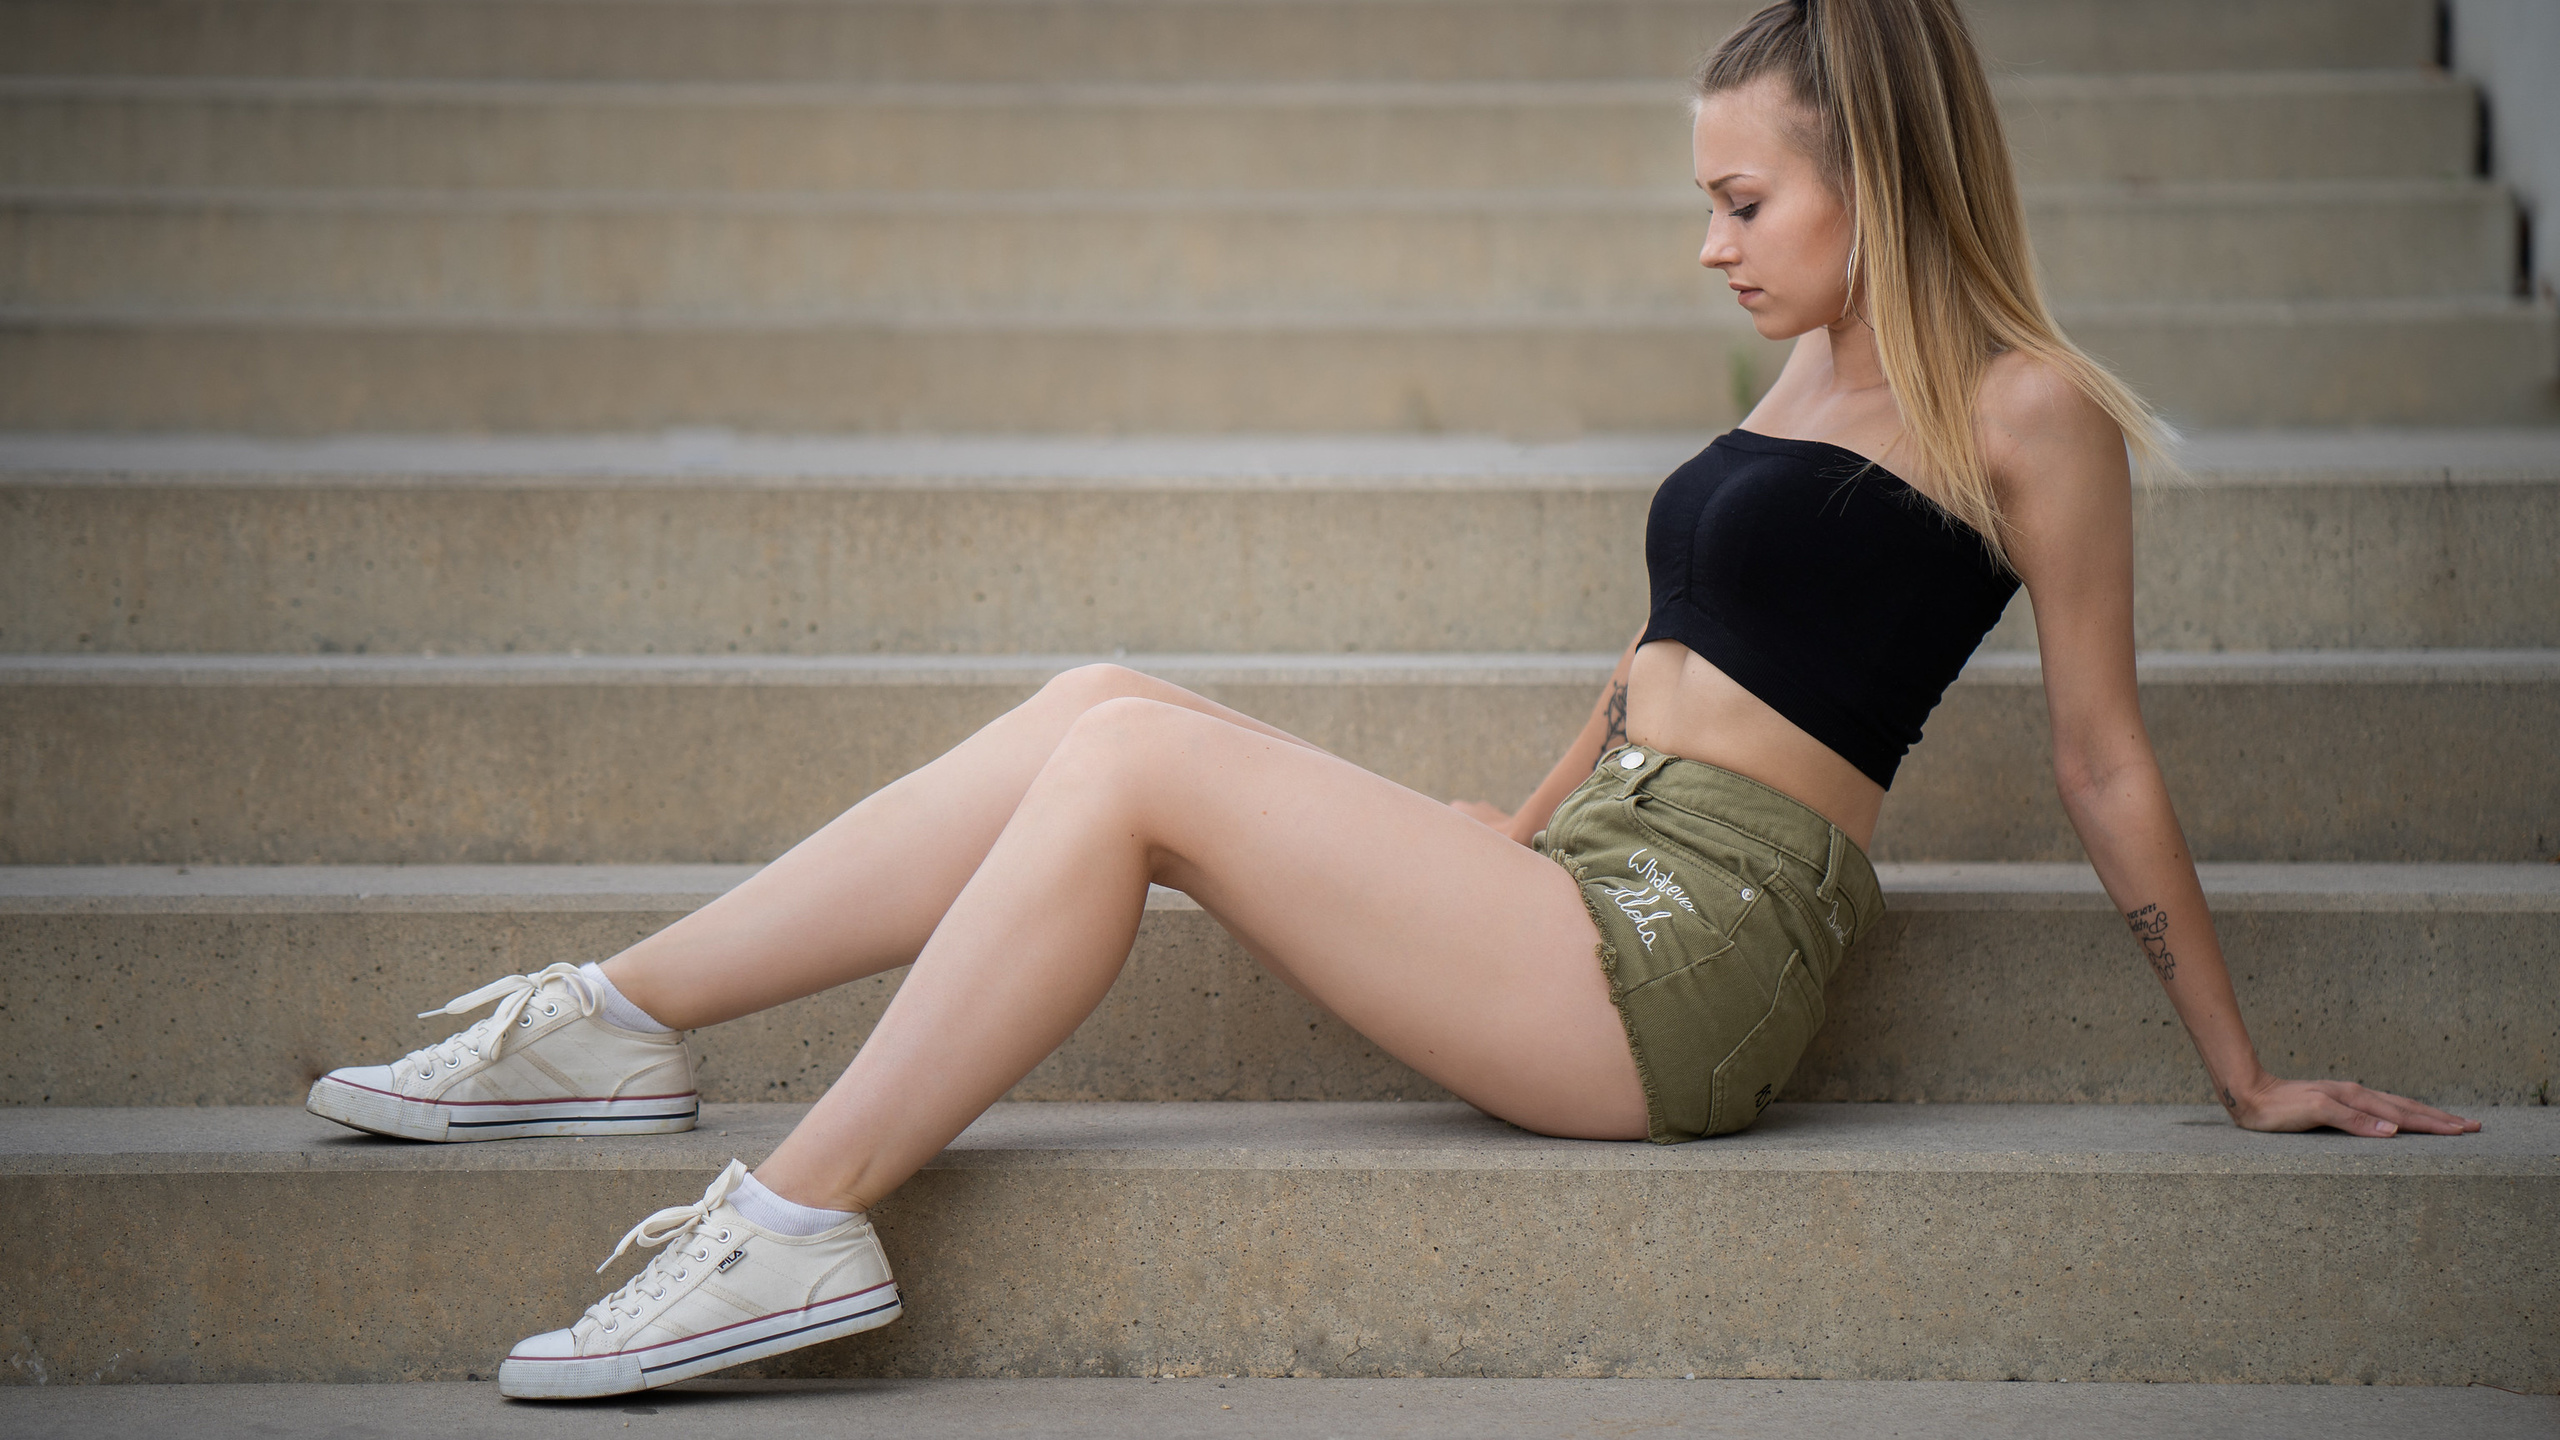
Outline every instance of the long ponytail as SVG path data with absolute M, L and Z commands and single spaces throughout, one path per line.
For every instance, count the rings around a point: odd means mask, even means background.
M 2011 158 L 1981 59 L 1953 0 L 1783 0 L 1755 14 L 1707 56 L 1694 77 L 1701 100 L 1774 74 L 1784 78 L 1814 124 L 1808 142 L 1853 213 L 1852 280 L 1928 490 L 1946 510 L 1978 532 L 2005 564 L 2007 529 L 1984 459 L 1974 406 L 1987 367 L 1999 352 L 2024 352 L 2048 365 L 2108 413 L 2142 463 L 2167 469 L 2171 433 L 2144 401 L 2063 335 L 2040 292 Z

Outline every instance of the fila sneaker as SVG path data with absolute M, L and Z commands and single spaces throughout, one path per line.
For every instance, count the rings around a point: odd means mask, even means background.
M 901 1298 L 868 1217 L 858 1214 L 828 1230 L 805 1237 L 774 1234 L 747 1220 L 728 1198 L 749 1172 L 734 1158 L 695 1204 L 657 1211 L 627 1233 L 605 1265 L 634 1245 L 668 1247 L 627 1283 L 597 1302 L 570 1328 L 533 1336 L 517 1344 L 498 1369 L 500 1394 L 517 1398 L 581 1398 L 625 1393 L 650 1388 L 885 1325 L 902 1314 Z
M 644 1034 L 610 1025 L 598 1013 L 599 995 L 575 965 L 555 964 L 535 974 L 508 976 L 421 1015 L 465 1014 L 495 1002 L 496 1010 L 449 1038 L 388 1065 L 335 1069 L 313 1085 L 307 1104 L 311 1113 L 371 1133 L 427 1141 L 461 1141 L 533 1136 L 656 1134 L 692 1129 L 699 1103 L 683 1032 Z

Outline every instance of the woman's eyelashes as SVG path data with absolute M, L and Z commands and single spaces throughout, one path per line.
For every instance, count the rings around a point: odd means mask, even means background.
M 1760 202 L 1753 202 L 1729 207 L 1724 212 L 1737 220 L 1749 221 L 1755 214 Z M 1715 212 L 1711 209 L 1710 214 L 1711 219 Z

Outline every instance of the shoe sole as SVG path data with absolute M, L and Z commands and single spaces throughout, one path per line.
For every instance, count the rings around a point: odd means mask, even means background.
M 539 1102 L 468 1102 L 448 1104 L 410 1099 L 325 1078 L 314 1084 L 306 1104 L 310 1113 L 368 1133 L 421 1141 L 445 1143 L 546 1136 L 589 1136 L 675 1133 L 694 1129 L 698 1112 L 697 1094 L 627 1098 L 580 1098 Z
M 569 1359 L 507 1357 L 498 1369 L 500 1395 L 520 1399 L 583 1399 L 629 1393 L 656 1387 L 884 1326 L 904 1313 L 894 1281 L 861 1292 L 798 1310 L 779 1312 L 717 1330 L 631 1352 Z

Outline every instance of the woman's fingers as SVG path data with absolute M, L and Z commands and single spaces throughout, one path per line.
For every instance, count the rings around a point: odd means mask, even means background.
M 2477 1131 L 2478 1123 L 2400 1096 L 2342 1081 L 2280 1082 L 2260 1094 L 2241 1122 L 2247 1128 L 2270 1131 L 2299 1131 L 2327 1127 L 2362 1136 L 2384 1138 L 2404 1131 L 2450 1135 Z
M 2438 1134 L 2459 1134 L 2477 1131 L 2479 1123 L 2409 1098 L 2351 1083 L 2339 1082 L 2346 1094 L 2339 1097 L 2356 1108 L 2391 1120 L 2403 1128 Z
M 2324 1094 L 2320 1098 L 2313 1111 L 2317 1123 L 2351 1133 L 2376 1137 L 2387 1137 L 2398 1133 L 2399 1126 L 2392 1120 Z

